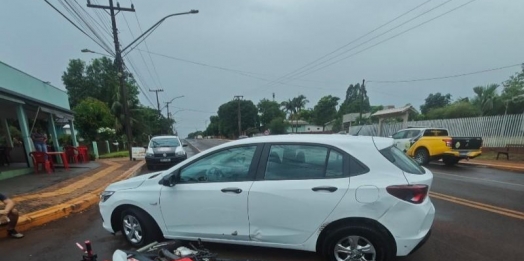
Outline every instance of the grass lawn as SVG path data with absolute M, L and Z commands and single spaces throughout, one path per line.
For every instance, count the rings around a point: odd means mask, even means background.
M 491 151 L 487 152 L 483 152 L 483 154 L 475 159 L 484 160 L 496 160 L 497 154 L 497 152 Z M 510 150 L 509 155 L 509 160 L 510 162 L 519 161 L 523 161 L 524 159 L 524 154 L 520 153 L 512 153 Z M 502 153 L 499 157 L 499 161 L 500 160 L 508 161 L 506 159 L 506 155 L 502 155 Z
M 127 151 L 120 151 L 118 152 L 114 152 L 102 155 L 99 156 L 100 159 L 116 158 L 129 157 L 129 152 Z

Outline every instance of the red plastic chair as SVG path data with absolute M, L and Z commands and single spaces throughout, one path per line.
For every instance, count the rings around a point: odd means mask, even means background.
M 65 146 L 64 149 L 66 156 L 70 164 L 71 163 L 78 163 L 78 157 L 79 159 L 77 152 L 76 148 L 75 148 L 71 146 Z
M 79 160 L 83 163 L 85 163 L 89 162 L 88 148 L 85 146 L 79 146 L 78 148 L 77 146 L 78 156 Z
M 28 153 L 31 157 L 33 161 L 34 169 L 36 174 L 38 174 L 39 170 L 39 166 L 42 166 L 42 170 L 44 170 L 49 174 L 53 171 L 55 170 L 53 162 L 49 159 L 49 157 L 46 153 L 42 152 L 38 152 L 37 151 L 33 152 Z M 47 157 L 48 159 L 46 159 L 46 155 Z

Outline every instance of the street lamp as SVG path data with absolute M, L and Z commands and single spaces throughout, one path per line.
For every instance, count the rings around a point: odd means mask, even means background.
M 112 56 L 105 54 L 97 52 L 87 49 L 82 49 L 81 52 L 86 53 L 92 53 L 101 55 L 109 57 L 115 57 L 113 56 Z
M 138 37 L 127 46 L 121 50 L 121 53 L 125 52 L 127 49 L 140 39 L 151 31 L 155 29 L 163 22 L 168 18 L 175 16 L 190 14 L 196 14 L 200 12 L 197 10 L 191 10 L 188 12 L 177 13 L 169 15 L 168 15 L 161 19 L 147 30 Z M 146 39 L 147 37 L 146 35 L 142 41 Z M 127 53 L 123 55 L 125 56 Z
M 118 40 L 116 26 L 115 16 L 111 8 L 111 19 L 113 27 L 113 34 L 115 45 L 115 62 L 119 75 L 120 93 L 121 91 L 123 102 L 124 124 L 126 132 L 128 143 L 129 159 L 133 161 L 132 154 L 132 142 L 131 123 L 127 101 L 127 90 L 125 86 L 125 79 L 123 57 L 123 53 L 140 39 L 145 40 L 152 32 L 156 28 L 165 20 L 170 17 L 181 15 L 190 14 L 195 14 L 199 12 L 198 10 L 192 10 L 188 12 L 171 14 L 159 20 L 158 22 L 148 29 L 134 40 L 127 46 L 121 50 Z M 89 50 L 85 49 L 81 52 L 94 52 Z M 112 1 L 110 1 L 111 7 L 112 8 Z M 132 49 L 125 53 L 128 54 Z

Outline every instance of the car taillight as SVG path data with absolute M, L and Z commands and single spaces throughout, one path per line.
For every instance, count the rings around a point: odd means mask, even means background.
M 446 144 L 447 147 L 452 147 L 452 140 L 450 139 L 443 139 L 443 140 Z
M 402 200 L 407 201 L 411 203 L 418 204 L 422 203 L 425 199 L 428 193 L 428 186 L 423 184 L 417 184 L 413 185 L 398 185 L 388 186 L 386 189 L 388 193 Z

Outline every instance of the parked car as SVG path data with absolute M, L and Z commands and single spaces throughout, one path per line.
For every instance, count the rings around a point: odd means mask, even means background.
M 143 175 L 109 185 L 102 194 L 99 206 L 104 228 L 112 233 L 122 231 L 125 238 L 132 246 L 139 247 L 161 238 L 224 243 L 314 251 L 323 255 L 329 260 L 390 260 L 396 256 L 406 256 L 420 247 L 429 237 L 435 214 L 435 209 L 428 195 L 434 175 L 395 147 L 392 138 L 319 134 L 305 135 L 276 135 L 236 140 L 206 150 L 165 171 Z
M 151 139 L 147 148 L 145 157 L 146 163 L 148 170 L 152 170 L 159 166 L 170 167 L 187 159 L 187 155 L 183 147 L 187 147 L 187 144 L 181 142 L 178 136 L 156 136 Z
M 409 156 L 414 158 L 418 163 L 424 165 L 433 160 L 433 161 L 442 159 L 446 165 L 453 165 L 464 159 L 471 159 L 480 156 L 482 153 L 481 149 L 483 141 L 482 137 L 451 137 L 448 130 L 444 128 L 432 128 L 416 127 L 401 130 L 392 135 L 392 138 L 395 139 L 395 145 Z

